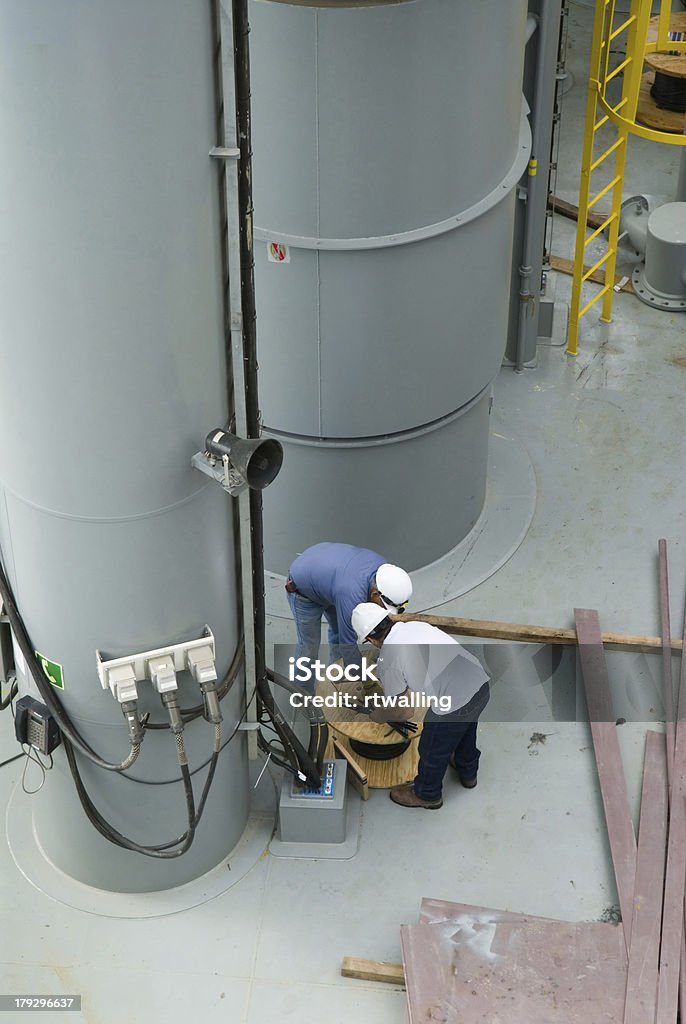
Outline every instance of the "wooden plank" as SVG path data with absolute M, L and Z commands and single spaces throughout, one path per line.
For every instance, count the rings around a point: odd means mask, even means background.
M 624 1024 L 654 1024 L 657 1000 L 660 940 L 662 917 L 662 900 L 665 866 L 665 849 L 667 833 L 667 800 L 665 739 L 663 734 L 648 730 L 646 737 L 646 744 L 637 855 L 637 862 L 624 1019 Z
M 686 53 L 671 54 L 667 52 L 657 52 L 647 53 L 644 58 L 647 66 L 675 77 L 686 78 Z M 686 12 L 673 12 L 670 17 L 670 30 L 685 33 L 686 29 Z M 650 21 L 647 38 L 649 43 L 656 42 L 658 37 L 659 16 L 654 16 Z
M 366 774 L 348 749 L 344 747 L 334 736 L 333 741 L 333 747 L 336 757 L 347 761 L 349 769 L 347 778 L 351 785 L 359 792 L 361 797 L 365 801 L 369 799 L 369 790 L 368 779 Z
M 552 919 L 509 911 L 498 910 L 469 904 L 451 902 L 429 898 L 423 898 L 420 907 L 419 924 L 438 924 L 449 925 L 456 931 L 461 928 L 476 932 L 488 926 L 503 922 L 518 921 L 522 923 L 529 921 L 545 921 L 552 924 Z
M 405 972 L 402 964 L 348 957 L 342 959 L 341 976 L 367 981 L 381 982 L 405 987 Z
M 677 1014 L 679 987 L 679 978 L 684 922 L 684 881 L 686 869 L 686 723 L 680 720 L 677 724 L 673 782 L 670 803 L 670 815 L 663 911 L 662 937 L 658 991 L 657 1024 L 674 1024 Z
M 550 264 L 552 269 L 566 274 L 572 276 L 574 272 L 574 261 L 554 254 L 550 255 Z M 626 292 L 635 293 L 630 279 L 625 281 L 622 275 L 615 275 L 615 287 L 620 286 L 621 291 Z M 601 284 L 605 284 L 604 271 L 595 269 L 588 279 L 595 283 Z M 585 265 L 584 270 L 585 273 L 590 268 Z
M 675 731 L 675 717 L 672 666 L 672 653 L 670 643 L 671 635 L 668 578 L 667 549 L 666 540 L 660 539 L 658 543 L 660 610 L 661 628 L 663 701 L 665 717 L 665 729 L 667 776 L 669 791 L 671 793 L 674 765 Z
M 598 616 L 596 611 L 587 609 L 575 609 L 575 618 L 579 643 L 579 651 L 596 761 L 627 949 L 629 949 L 633 911 L 633 895 L 636 872 L 636 843 L 614 717 Z
M 579 210 L 578 206 L 572 203 L 561 199 L 551 193 L 548 198 L 548 207 L 558 214 L 574 221 L 578 221 Z M 602 225 L 606 219 L 608 215 L 589 210 L 587 214 L 587 226 L 596 229 Z
M 657 1024 L 673 1023 L 676 1019 L 680 989 L 682 998 L 681 1014 L 683 1020 L 686 1015 L 686 960 L 684 914 L 686 909 L 684 901 L 684 879 L 686 872 L 686 659 L 682 658 L 680 675 L 678 705 L 678 719 L 676 724 L 673 774 L 669 797 L 670 814 L 663 910 L 662 939 L 658 991 Z M 686 643 L 686 614 L 682 633 Z
M 530 625 L 464 618 L 417 614 L 406 614 L 401 616 L 391 616 L 396 621 L 422 621 L 441 628 L 450 634 L 508 640 L 514 642 L 522 642 L 573 646 L 579 643 L 575 629 Z M 612 649 L 648 653 L 656 653 L 662 649 L 662 639 L 655 636 L 626 634 L 614 632 L 602 632 L 601 637 L 603 646 Z M 671 644 L 673 651 L 682 651 L 683 642 L 672 637 Z
M 452 928 L 443 924 L 401 925 L 401 938 L 411 1024 L 483 1022 L 508 1022 L 512 1024 L 620 1024 L 623 1011 L 626 974 L 626 955 L 622 930 L 609 924 L 553 922 L 538 919 L 501 921 L 474 931 Z

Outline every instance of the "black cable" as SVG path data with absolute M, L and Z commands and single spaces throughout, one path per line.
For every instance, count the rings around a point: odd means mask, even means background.
M 282 753 L 274 750 L 273 745 L 265 741 L 263 737 L 258 732 L 257 739 L 259 748 L 267 755 L 271 762 L 282 768 L 292 774 L 294 774 L 290 763 Z M 298 779 L 299 783 L 302 784 L 302 780 Z
M 310 740 L 307 752 L 317 771 L 321 775 L 323 756 L 328 740 L 328 725 L 322 710 L 307 703 L 303 709 L 309 720 L 310 728 Z M 280 674 L 271 669 L 267 668 L 267 676 L 273 682 L 290 693 L 303 694 L 302 689 Z
M 146 780 L 134 777 L 123 771 L 121 777 L 137 784 L 158 786 L 174 784 L 182 781 L 182 776 L 166 780 Z M 227 739 L 223 742 L 218 752 L 221 753 L 231 742 L 239 731 L 241 725 L 245 718 L 247 711 L 255 696 L 256 688 L 253 688 L 252 694 L 247 701 L 244 709 L 234 729 Z M 192 776 L 203 770 L 212 760 L 213 755 L 190 772 Z
M 152 846 L 147 846 L 135 842 L 122 834 L 103 818 L 91 800 L 79 772 L 72 743 L 64 736 L 63 741 L 69 766 L 81 804 L 90 822 L 107 841 L 132 852 L 158 859 L 173 859 L 182 855 L 189 849 L 194 839 L 197 825 L 192 786 L 188 764 L 182 764 L 181 769 L 185 795 L 188 827 L 183 836 L 169 843 Z M 182 842 L 178 849 L 169 849 Z
M 11 703 L 18 694 L 18 683 L 15 678 L 11 684 L 9 693 L 4 699 L 0 700 L 0 711 L 4 711 Z
M 241 302 L 246 418 L 248 438 L 260 438 L 261 428 L 258 391 L 258 374 L 253 229 L 251 106 L 248 0 L 232 0 L 236 130 L 240 151 L 238 167 L 239 237 L 241 276 Z M 262 492 L 251 488 L 249 494 L 251 530 L 252 581 L 253 585 L 256 679 L 258 699 L 265 708 L 274 725 L 287 752 L 292 771 L 296 774 L 305 775 L 309 784 L 316 788 L 322 783 L 316 766 L 276 707 L 269 689 L 264 653 L 266 640 L 264 578 Z
M 658 107 L 670 111 L 682 113 L 686 111 L 686 79 L 677 77 L 663 72 L 656 71 L 654 83 L 651 87 L 650 94 Z
M 28 756 L 23 752 L 10 758 L 0 762 L 0 768 L 5 766 L 23 757 Z
M 357 739 L 349 738 L 350 745 L 354 752 L 370 760 L 379 761 L 387 761 L 401 756 L 410 746 L 410 739 L 396 744 L 378 744 L 366 743 Z
M 58 724 L 63 740 L 66 736 L 73 746 L 99 767 L 118 772 L 132 781 L 148 784 L 167 784 L 183 780 L 183 774 L 176 779 L 158 783 L 136 779 L 123 773 L 120 765 L 115 765 L 105 761 L 97 755 L 82 737 L 55 696 L 37 663 L 25 625 L 16 605 L 10 585 L 0 560 L 0 592 L 7 616 L 20 648 L 46 706 Z M 236 649 L 232 661 L 218 690 L 218 697 L 221 701 L 233 686 L 243 661 L 244 644 L 242 639 Z M 204 703 L 181 711 L 184 722 L 195 720 L 204 712 Z M 15 680 L 8 696 L 0 705 L 0 711 L 10 705 L 18 692 L 18 685 Z M 169 729 L 169 723 L 155 723 L 145 722 L 145 729 Z M 220 749 L 224 748 L 233 739 L 247 710 L 247 706 L 236 727 Z M 190 774 L 195 774 L 213 761 L 211 757 Z
M 105 770 L 121 772 L 123 762 L 116 764 L 105 760 L 85 741 L 56 697 L 53 689 L 38 663 L 25 626 L 16 604 L 1 561 L 0 562 L 0 593 L 11 628 L 41 697 L 57 724 L 61 732 L 86 758 Z
M 258 693 L 261 698 L 262 704 L 272 723 L 286 751 L 290 765 L 289 770 L 303 781 L 307 781 L 308 785 L 316 789 L 321 785 L 321 777 L 313 760 L 291 728 L 273 699 L 266 675 L 261 686 L 258 679 Z
M 37 662 L 25 625 L 16 605 L 12 591 L 0 561 L 0 593 L 10 625 L 41 696 L 60 729 L 69 767 L 82 806 L 90 822 L 105 839 L 118 846 L 141 855 L 163 859 L 170 859 L 183 855 L 191 846 L 212 784 L 220 751 L 232 740 L 239 728 L 243 715 L 228 740 L 214 751 L 210 759 L 194 771 L 201 771 L 208 763 L 210 767 L 196 815 L 190 770 L 187 764 L 181 764 L 181 777 L 177 781 L 183 781 L 188 821 L 188 827 L 184 834 L 171 842 L 154 846 L 147 846 L 135 842 L 116 830 L 99 812 L 88 795 L 80 775 L 74 752 L 74 747 L 97 766 L 122 773 L 122 764 L 115 765 L 102 759 L 81 736 L 54 695 Z M 237 676 L 243 658 L 243 647 L 240 643 L 220 688 L 220 699 L 228 693 Z M 204 709 L 203 704 L 186 710 L 189 720 L 196 718 Z M 14 683 L 7 701 L 10 705 L 19 689 Z M 8 760 L 6 764 L 26 755 L 20 754 Z M 163 726 L 154 723 L 151 728 Z
M 328 743 L 329 735 L 328 723 L 324 722 L 324 726 L 319 728 L 319 740 L 315 755 L 315 763 L 318 770 L 321 774 L 326 747 Z

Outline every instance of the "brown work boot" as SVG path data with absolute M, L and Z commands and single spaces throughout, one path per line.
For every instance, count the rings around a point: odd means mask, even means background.
M 451 754 L 449 758 L 449 765 L 457 774 L 460 782 L 463 787 L 471 790 L 477 786 L 477 778 L 475 777 L 471 779 L 465 779 L 460 773 L 455 763 L 453 754 Z
M 414 787 L 414 783 L 410 783 L 395 787 L 390 790 L 390 799 L 397 804 L 406 807 L 433 809 L 438 809 L 442 807 L 443 803 L 442 799 L 435 801 L 430 801 L 424 800 L 415 793 Z

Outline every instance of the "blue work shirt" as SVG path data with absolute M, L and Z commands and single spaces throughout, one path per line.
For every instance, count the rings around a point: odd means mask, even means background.
M 324 609 L 330 606 L 335 607 L 339 630 L 339 644 L 345 648 L 344 659 L 346 664 L 359 663 L 360 657 L 357 645 L 357 637 L 351 623 L 352 613 L 357 604 L 369 601 L 369 594 L 372 582 L 378 569 L 386 560 L 376 552 L 342 543 L 323 542 L 308 548 L 294 560 L 290 570 L 290 577 L 301 594 Z

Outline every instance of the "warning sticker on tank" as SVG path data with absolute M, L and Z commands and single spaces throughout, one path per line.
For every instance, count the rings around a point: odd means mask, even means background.
M 41 666 L 48 681 L 57 688 L 64 690 L 64 683 L 63 668 L 61 664 L 49 660 L 37 651 L 35 651 L 36 658 Z
M 274 263 L 290 263 L 290 251 L 288 245 L 278 242 L 268 242 L 268 261 Z

